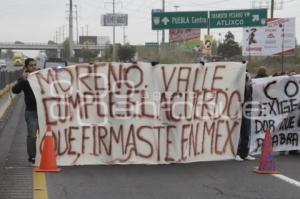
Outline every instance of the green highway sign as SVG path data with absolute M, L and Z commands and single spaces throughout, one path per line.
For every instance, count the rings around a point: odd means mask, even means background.
M 199 12 L 152 12 L 152 30 L 173 29 L 196 28 L 207 28 L 208 24 L 208 12 L 206 11 L 203 11 Z
M 210 11 L 209 17 L 210 19 L 210 28 L 221 28 L 242 27 L 263 26 L 267 26 L 267 9 L 248 9 L 246 10 L 236 10 L 214 11 Z
M 154 47 L 158 47 L 159 46 L 157 42 L 146 42 L 145 45 L 145 47 L 154 48 Z

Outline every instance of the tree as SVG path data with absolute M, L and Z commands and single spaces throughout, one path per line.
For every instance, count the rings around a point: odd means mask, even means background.
M 63 43 L 62 56 L 63 58 L 68 59 L 70 55 L 69 46 L 69 39 L 67 38 Z
M 134 56 L 136 52 L 136 48 L 134 46 L 127 44 L 126 44 L 122 46 L 119 46 L 117 53 L 120 61 L 125 62 L 130 62 Z
M 242 52 L 241 48 L 237 42 L 235 42 L 235 38 L 233 34 L 229 31 L 225 36 L 224 42 L 219 45 L 218 48 L 217 52 L 219 53 L 217 54 L 227 58 L 230 58 L 236 55 L 241 55 L 242 53 Z
M 217 41 L 216 40 L 212 40 L 212 46 L 211 47 L 212 51 L 212 55 L 214 55 L 218 54 L 217 50 L 218 51 Z
M 126 44 L 122 46 L 121 44 L 116 44 L 115 49 L 116 47 L 116 60 L 124 62 L 130 62 L 134 56 L 136 52 L 136 50 L 135 46 L 129 45 L 131 44 Z M 113 47 L 113 45 L 107 45 L 104 50 L 103 54 L 102 55 L 102 60 L 105 61 L 112 61 Z
M 99 50 L 83 49 L 79 50 L 76 50 L 75 52 L 75 56 L 77 57 L 84 58 L 85 63 L 86 62 L 89 62 L 94 61 L 97 57 L 99 53 Z
M 113 47 L 112 45 L 107 45 L 104 50 L 102 57 L 103 61 L 112 61 Z
M 90 62 L 95 61 L 95 60 L 98 56 L 100 52 L 99 50 L 92 50 L 87 48 L 83 48 L 85 49 L 77 50 L 75 52 L 75 57 L 82 58 L 83 58 L 85 62 Z M 88 41 L 84 41 L 82 44 L 87 46 L 90 45 L 95 45 L 97 44 L 93 41 L 87 40 Z

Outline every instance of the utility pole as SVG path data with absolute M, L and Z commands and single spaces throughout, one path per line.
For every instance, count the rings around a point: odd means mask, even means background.
M 284 41 L 285 31 L 284 33 L 285 29 L 284 24 L 279 24 L 280 29 L 281 27 L 282 37 L 282 45 L 281 60 L 281 71 L 283 74 L 284 68 Z
M 81 29 L 81 35 L 84 36 L 84 26 L 82 26 Z
M 88 24 L 86 24 L 86 36 L 88 36 Z
M 252 8 L 268 8 L 266 9 L 270 10 L 270 17 L 271 19 L 274 18 L 274 14 L 275 10 L 282 10 L 283 8 L 284 1 L 282 0 L 279 3 L 279 0 L 252 0 Z
M 72 57 L 73 55 L 73 5 L 72 0 L 70 0 L 69 11 L 69 53 L 70 53 L 69 57 Z
M 274 0 L 271 0 L 271 19 L 273 19 L 274 15 Z
M 112 61 L 116 61 L 116 53 L 115 38 L 116 27 L 114 24 L 113 26 L 113 50 Z M 112 3 L 113 9 L 113 21 L 115 21 L 115 8 L 116 4 L 115 0 L 112 0 L 112 2 L 106 2 L 108 3 Z
M 57 30 L 58 34 L 58 43 L 60 43 L 61 39 L 61 29 L 62 28 L 58 27 L 58 32 Z
M 162 43 L 165 43 L 165 30 L 162 30 Z M 162 0 L 162 11 L 165 12 L 165 0 Z
M 79 42 L 78 29 L 78 9 L 77 5 L 74 5 L 76 10 L 76 37 L 77 45 Z
M 113 27 L 113 56 L 112 61 L 115 61 L 116 59 L 116 54 L 115 39 L 115 24 Z M 115 18 L 115 0 L 113 0 L 113 18 Z
M 127 38 L 126 34 L 125 29 L 127 27 L 123 26 L 123 45 L 125 45 L 126 41 L 126 36 Z
M 58 31 L 56 31 L 55 34 L 55 43 L 58 43 Z
M 62 28 L 62 37 L 64 43 L 65 35 L 65 25 L 63 25 Z

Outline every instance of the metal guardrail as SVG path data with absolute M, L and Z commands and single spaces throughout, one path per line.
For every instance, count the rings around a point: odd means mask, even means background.
M 64 47 L 60 44 L 56 44 L 36 43 L 14 43 L 0 42 L 0 49 L 25 49 L 34 50 L 43 49 L 47 50 L 54 49 L 61 49 Z
M 4 42 L 0 42 L 0 49 L 29 49 L 33 50 L 36 49 L 63 49 L 63 45 L 61 44 L 56 44 L 38 43 L 14 43 Z M 79 44 L 74 44 L 74 49 L 91 49 L 102 50 L 107 46 L 105 45 L 89 45 L 83 44 L 85 45 Z
M 21 76 L 22 72 L 22 70 L 17 70 L 15 71 L 0 71 L 0 90 L 4 89 L 5 87 L 16 80 Z

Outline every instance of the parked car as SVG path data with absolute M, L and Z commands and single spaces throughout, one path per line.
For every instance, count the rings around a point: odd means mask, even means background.
M 48 58 L 44 63 L 44 68 L 57 68 L 66 67 L 68 64 L 66 60 L 59 58 Z

